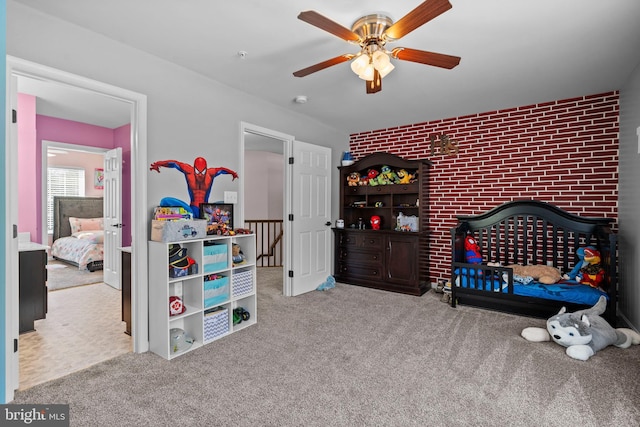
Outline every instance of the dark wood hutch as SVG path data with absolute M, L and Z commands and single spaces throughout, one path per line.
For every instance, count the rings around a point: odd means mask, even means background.
M 427 160 L 407 160 L 389 153 L 374 153 L 357 161 L 352 165 L 339 167 L 340 183 L 340 218 L 344 220 L 344 228 L 334 228 L 335 238 L 335 279 L 340 282 L 420 296 L 430 288 L 429 271 L 429 188 L 429 170 L 432 164 Z M 349 176 L 355 171 L 365 178 L 371 168 L 379 172 L 385 165 L 395 172 L 404 170 L 415 176 L 410 183 L 380 185 L 349 185 Z M 410 222 L 415 217 L 414 231 L 399 231 L 397 218 L 401 215 Z M 381 220 L 380 230 L 373 230 L 370 223 L 371 216 L 379 216 Z

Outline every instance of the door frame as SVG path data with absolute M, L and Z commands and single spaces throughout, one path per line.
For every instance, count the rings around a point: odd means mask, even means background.
M 292 190 L 292 172 L 290 167 L 288 167 L 289 158 L 293 157 L 293 142 L 296 138 L 290 135 L 252 124 L 242 121 L 240 124 L 240 142 L 239 146 L 240 153 L 239 157 L 240 161 L 239 172 L 240 177 L 244 177 L 245 165 L 245 133 L 249 133 L 282 141 L 283 145 L 284 178 L 283 199 L 283 219 L 285 252 L 283 270 L 283 289 L 282 291 L 284 296 L 292 296 L 292 280 L 286 272 L 293 270 L 292 235 L 292 222 L 288 220 L 288 214 L 292 212 L 292 202 L 291 198 Z M 240 183 L 238 203 L 239 207 L 239 224 L 244 224 L 244 203 L 245 193 L 244 180 L 240 179 Z
M 108 150 L 107 148 L 79 145 L 63 142 L 42 139 L 41 156 L 42 157 L 41 166 L 41 216 L 42 244 L 48 245 L 47 218 L 47 177 L 48 159 L 47 152 L 49 148 L 57 149 L 56 148 L 72 151 L 84 152 L 94 154 L 101 155 L 104 160 L 104 155 Z
M 147 233 L 147 219 L 145 215 L 147 211 L 147 99 L 145 95 L 8 55 L 6 59 L 7 68 L 6 73 L 7 99 L 11 99 L 11 94 L 17 92 L 17 77 L 24 76 L 78 88 L 121 100 L 131 105 L 131 205 L 133 210 L 131 229 L 132 237 L 132 335 L 134 352 L 141 353 L 149 350 L 148 323 Z M 11 302 L 17 298 L 18 290 L 17 272 L 18 263 L 17 238 L 7 236 L 6 248 L 7 258 L 5 277 L 8 297 L 5 301 L 5 315 L 8 343 L 18 339 L 18 306 Z M 7 170 L 8 178 L 5 182 L 5 193 L 9 196 L 6 211 L 9 228 L 18 223 L 17 203 L 10 202 L 17 199 L 17 165 L 10 166 Z M 5 345 L 5 364 L 2 368 L 6 381 L 6 400 L 11 401 L 19 383 L 13 368 L 17 355 L 13 350 L 13 345 Z M 6 149 L 8 166 L 17 161 L 17 127 L 11 121 L 11 114 L 7 110 L 6 121 Z M 8 105 L 9 111 L 16 105 Z

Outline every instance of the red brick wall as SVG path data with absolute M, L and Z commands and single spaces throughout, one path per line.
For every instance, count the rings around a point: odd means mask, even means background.
M 618 177 L 619 96 L 618 91 L 460 117 L 352 134 L 350 140 L 350 149 L 356 159 L 373 152 L 386 151 L 409 159 L 426 158 L 433 162 L 430 178 L 430 217 L 431 239 L 430 267 L 431 281 L 448 277 L 451 259 L 450 228 L 456 224 L 455 214 L 469 215 L 481 213 L 507 201 L 522 199 L 533 199 L 545 201 L 578 215 L 617 218 Z M 458 155 L 452 156 L 439 154 L 438 149 L 432 156 L 430 136 L 446 134 L 458 145 Z

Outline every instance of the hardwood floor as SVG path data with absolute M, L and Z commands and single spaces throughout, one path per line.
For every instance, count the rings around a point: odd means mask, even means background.
M 121 321 L 121 292 L 103 283 L 99 283 L 48 292 L 48 311 L 46 319 L 35 321 L 35 331 L 21 334 L 19 338 L 20 356 L 19 364 L 20 378 L 19 389 L 24 390 L 37 384 L 52 380 L 128 352 L 132 351 L 132 341 L 130 336 L 124 333 L 125 323 Z

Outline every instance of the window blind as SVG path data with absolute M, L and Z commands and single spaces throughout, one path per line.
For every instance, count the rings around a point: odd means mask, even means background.
M 53 200 L 54 196 L 85 196 L 85 170 L 78 168 L 47 167 L 47 227 L 48 233 L 53 233 Z

